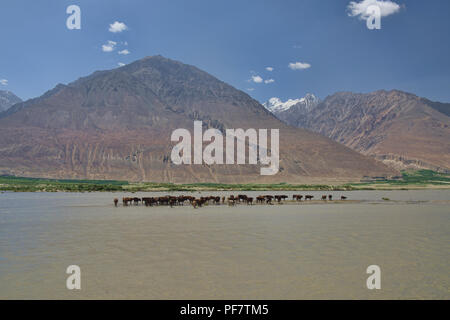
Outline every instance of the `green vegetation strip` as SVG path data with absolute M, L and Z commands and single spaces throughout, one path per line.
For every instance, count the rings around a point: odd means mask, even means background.
M 368 182 L 352 184 L 352 186 L 358 187 L 371 186 L 424 186 L 441 186 L 445 187 L 450 185 L 450 174 L 441 173 L 430 170 L 419 170 L 415 171 L 402 171 L 402 179 L 388 180 L 389 179 L 384 180 Z
M 425 187 L 429 186 L 446 187 L 450 187 L 450 175 L 436 172 L 429 170 L 420 170 L 413 172 L 402 172 L 402 179 L 390 180 L 384 180 L 360 183 L 356 183 L 341 185 L 325 185 L 317 184 L 313 185 L 280 183 L 276 184 L 230 184 L 208 183 L 182 184 L 145 182 L 139 183 L 133 183 L 125 181 L 105 180 L 69 180 L 34 178 L 29 178 L 10 176 L 0 176 L 0 191 L 29 192 L 56 192 L 60 191 L 69 192 L 126 191 L 127 192 L 150 191 L 266 191 L 284 191 L 317 190 L 337 191 L 362 190 L 399 189 L 398 188 L 406 189 L 409 187 Z

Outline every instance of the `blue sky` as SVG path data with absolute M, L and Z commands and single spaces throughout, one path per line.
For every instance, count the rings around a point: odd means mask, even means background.
M 97 70 L 117 68 L 119 63 L 129 63 L 146 56 L 158 54 L 196 66 L 246 92 L 261 102 L 273 97 L 285 99 L 301 97 L 309 91 L 323 98 L 337 91 L 369 92 L 380 89 L 398 89 L 443 102 L 450 102 L 450 1 L 444 0 L 419 1 L 415 0 L 394 0 L 400 9 L 381 18 L 381 30 L 368 30 L 365 21 L 348 15 L 350 1 L 342 0 L 271 0 L 188 0 L 42 0 L 36 1 L 2 0 L 0 6 L 0 89 L 13 91 L 23 99 L 39 96 L 59 83 L 68 83 Z M 66 26 L 66 7 L 74 4 L 81 8 L 81 30 L 68 30 Z M 109 26 L 116 21 L 126 24 L 127 29 L 121 32 L 109 32 Z M 112 52 L 105 52 L 101 49 L 109 40 L 116 43 Z M 288 67 L 291 62 L 303 68 L 294 70 Z M 260 76 L 262 83 L 254 82 L 252 77 Z M 126 55 L 117 53 L 125 49 L 130 52 Z M 272 72 L 265 67 L 274 67 Z M 275 81 L 268 83 L 263 82 L 271 79 Z

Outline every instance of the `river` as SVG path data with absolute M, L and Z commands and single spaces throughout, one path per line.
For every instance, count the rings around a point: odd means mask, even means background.
M 345 194 L 349 200 L 336 203 L 325 202 L 295 205 L 211 206 L 195 209 L 189 206 L 177 207 L 113 206 L 112 199 L 131 195 L 122 193 L 0 193 L 0 299 L 417 299 L 450 299 L 450 190 L 415 190 L 409 191 L 295 192 L 233 192 L 251 194 L 313 194 L 316 198 L 331 193 L 335 199 Z M 77 264 L 81 270 L 81 290 L 67 290 L 66 285 L 66 267 Z M 369 290 L 366 286 L 368 265 L 378 265 L 381 270 L 381 290 Z M 137 193 L 131 196 L 153 196 L 167 193 Z M 202 191 L 201 195 L 221 195 L 230 193 Z

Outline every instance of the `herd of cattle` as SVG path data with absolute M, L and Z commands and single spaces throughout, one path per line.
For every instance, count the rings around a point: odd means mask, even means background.
M 240 194 L 236 196 L 231 195 L 227 197 L 223 196 L 209 196 L 197 198 L 192 196 L 183 196 L 185 195 L 175 196 L 147 197 L 137 198 L 139 197 L 123 197 L 122 202 L 123 206 L 136 205 L 142 204 L 146 206 L 182 206 L 186 204 L 192 205 L 194 208 L 201 207 L 204 205 L 214 205 L 227 204 L 230 206 L 234 206 L 237 204 L 242 204 L 253 205 L 254 203 L 259 204 L 273 204 L 273 201 L 280 203 L 288 199 L 288 195 L 260 195 L 255 198 Z M 304 195 L 294 194 L 291 199 L 298 202 L 311 200 L 315 197 L 312 195 Z M 332 200 L 332 195 L 322 195 L 321 201 Z M 115 206 L 117 207 L 119 202 L 118 197 L 113 200 Z M 342 195 L 340 200 L 345 200 L 348 198 Z

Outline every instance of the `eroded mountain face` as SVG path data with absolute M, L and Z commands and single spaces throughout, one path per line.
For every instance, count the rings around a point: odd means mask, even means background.
M 19 103 L 0 115 L 0 172 L 24 176 L 102 179 L 122 179 L 138 181 L 203 182 L 318 182 L 357 180 L 364 175 L 395 175 L 397 172 L 372 159 L 359 154 L 325 137 L 307 130 L 289 127 L 280 121 L 255 100 L 243 92 L 232 87 L 195 67 L 159 56 L 152 56 L 113 70 L 96 72 L 67 85 L 59 85 L 38 98 Z M 184 128 L 192 131 L 194 120 L 201 120 L 206 128 L 216 128 L 222 131 L 228 128 L 280 129 L 280 172 L 273 176 L 260 176 L 260 166 L 250 165 L 174 165 L 170 159 L 171 150 L 176 143 L 170 141 L 171 134 L 175 129 Z
M 340 92 L 328 97 L 309 111 L 296 117 L 290 115 L 289 120 L 279 118 L 295 126 L 309 129 L 322 134 L 359 152 L 376 158 L 397 169 L 409 168 L 414 169 L 428 168 L 433 170 L 450 171 L 450 119 L 448 115 L 450 104 L 432 102 L 414 95 L 396 90 L 388 91 L 382 90 L 367 94 L 357 94 L 349 92 Z

